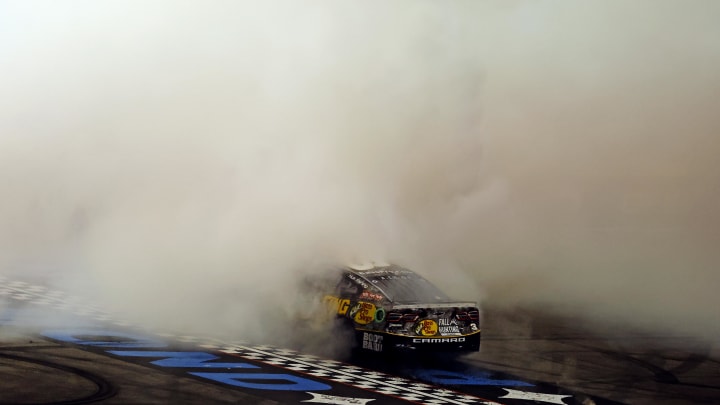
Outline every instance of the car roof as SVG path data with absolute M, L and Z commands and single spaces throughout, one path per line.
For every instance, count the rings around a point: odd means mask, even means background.
M 397 265 L 383 263 L 379 264 L 371 263 L 373 264 L 346 266 L 345 271 L 353 274 L 362 280 L 363 284 L 370 286 L 380 291 L 389 299 L 394 302 L 405 303 L 416 303 L 420 302 L 429 303 L 446 302 L 450 300 L 449 297 L 428 281 L 417 273 L 413 271 Z

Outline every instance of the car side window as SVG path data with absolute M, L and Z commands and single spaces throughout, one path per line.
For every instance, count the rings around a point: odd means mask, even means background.
M 343 276 L 339 282 L 336 288 L 340 296 L 353 296 L 357 295 L 360 291 L 360 286 L 358 285 L 347 277 Z

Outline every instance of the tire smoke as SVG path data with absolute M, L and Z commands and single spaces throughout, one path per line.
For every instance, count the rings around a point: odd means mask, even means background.
M 334 263 L 373 259 L 394 261 L 417 270 L 455 296 L 507 305 L 527 304 L 583 313 L 590 319 L 618 319 L 660 330 L 678 330 L 704 337 L 720 335 L 717 294 L 720 235 L 717 96 L 720 92 L 720 6 L 715 2 L 648 1 L 548 5 L 534 2 L 413 1 L 374 5 L 358 2 L 283 1 L 247 2 L 130 2 L 4 3 L 0 7 L 0 264 L 3 273 L 19 272 L 79 291 L 134 319 L 162 327 L 260 339 L 285 332 L 282 323 L 298 311 L 295 295 L 298 278 Z

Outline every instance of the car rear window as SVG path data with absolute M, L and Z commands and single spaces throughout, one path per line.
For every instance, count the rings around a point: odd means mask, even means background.
M 431 303 L 446 302 L 450 300 L 448 296 L 424 278 L 417 274 L 409 270 L 394 267 L 390 267 L 385 269 L 376 269 L 363 272 L 363 276 L 375 286 L 381 289 L 394 303 Z

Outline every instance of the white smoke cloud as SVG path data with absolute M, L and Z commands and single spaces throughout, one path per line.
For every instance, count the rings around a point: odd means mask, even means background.
M 220 333 L 259 336 L 275 331 L 271 319 L 259 319 L 259 307 L 291 313 L 289 294 L 299 276 L 327 264 L 370 257 L 396 261 L 417 269 L 461 298 L 480 298 L 480 287 L 488 300 L 513 305 L 519 301 L 579 309 L 593 316 L 653 320 L 656 327 L 684 327 L 698 335 L 717 334 L 717 264 L 719 172 L 715 163 L 720 54 L 717 20 L 720 9 L 714 2 L 601 2 L 555 5 L 530 2 L 396 2 L 380 5 L 355 2 L 89 2 L 7 2 L 0 13 L 0 189 L 0 239 L 4 271 L 38 272 L 60 285 L 81 287 L 115 309 L 151 324 L 181 329 L 212 328 Z

